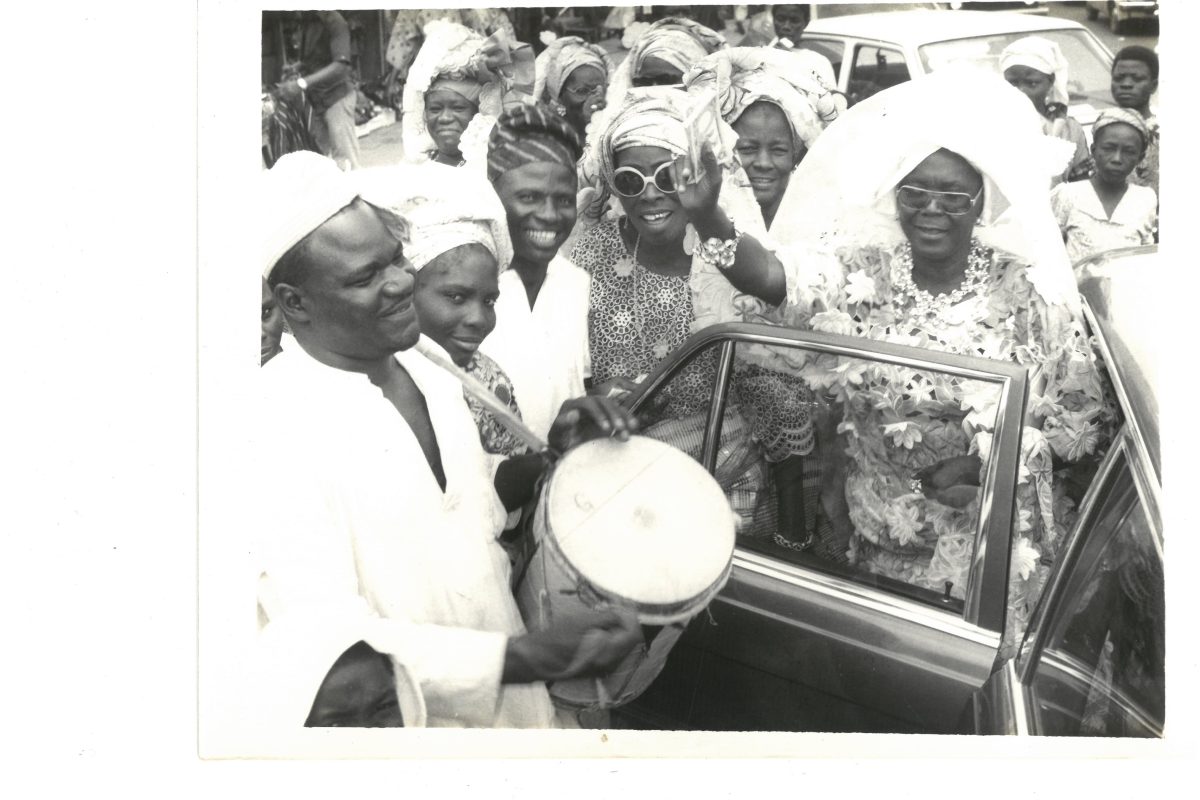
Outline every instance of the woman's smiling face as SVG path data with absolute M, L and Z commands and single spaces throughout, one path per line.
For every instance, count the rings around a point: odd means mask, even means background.
M 459 146 L 462 134 L 478 110 L 478 105 L 459 93 L 445 89 L 439 89 L 426 92 L 424 114 L 426 126 L 441 155 L 456 157 L 460 155 Z
M 804 152 L 798 150 L 791 129 L 782 109 L 773 103 L 757 102 L 746 109 L 732 125 L 739 136 L 736 147 L 736 151 L 751 183 L 757 201 L 764 210 L 777 208 L 787 188 L 792 173 Z
M 487 249 L 477 243 L 456 247 L 436 257 L 417 273 L 415 304 L 422 332 L 443 347 L 457 366 L 464 367 L 486 337 L 495 328 L 496 320 L 494 305 L 499 294 L 497 261 Z
M 947 214 L 935 199 L 918 209 L 910 208 L 896 202 L 900 225 L 912 248 L 914 257 L 934 261 L 944 260 L 956 253 L 966 251 L 983 203 L 981 195 L 964 215 Z M 982 189 L 982 177 L 965 159 L 953 152 L 943 149 L 930 155 L 902 180 L 900 184 L 935 192 L 954 192 L 976 197 Z
M 672 162 L 676 158 L 665 148 L 649 146 L 637 146 L 620 150 L 615 155 L 614 168 L 631 167 L 641 172 L 646 179 L 645 187 L 640 195 L 633 197 L 617 195 L 624 211 L 640 237 L 647 243 L 661 246 L 677 242 L 682 246 L 688 218 L 675 193 L 662 192 L 653 182 L 655 171 L 661 166 Z

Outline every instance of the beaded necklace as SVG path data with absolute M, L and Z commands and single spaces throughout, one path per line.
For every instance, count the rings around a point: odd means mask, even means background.
M 912 277 L 913 261 L 911 244 L 906 243 L 892 266 L 891 275 L 894 301 L 899 308 L 908 307 L 907 315 L 916 320 L 933 319 L 944 316 L 950 308 L 986 286 L 989 278 L 992 251 L 973 238 L 969 252 L 963 281 L 959 287 L 951 292 L 934 295 L 916 285 Z

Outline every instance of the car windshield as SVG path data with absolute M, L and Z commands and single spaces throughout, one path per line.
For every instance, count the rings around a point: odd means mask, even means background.
M 1068 90 L 1072 106 L 1089 105 L 1098 110 L 1116 105 L 1111 96 L 1110 57 L 1085 30 L 1048 30 L 1032 32 L 1016 32 L 939 42 L 921 46 L 918 51 L 925 70 L 929 72 L 952 65 L 972 64 L 999 71 L 999 56 L 1006 46 L 1018 39 L 1033 35 L 1050 40 L 1059 45 L 1069 65 Z

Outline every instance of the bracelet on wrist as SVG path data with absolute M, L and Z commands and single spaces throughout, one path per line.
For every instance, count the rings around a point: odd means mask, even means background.
M 724 240 L 714 237 L 704 240 L 699 246 L 698 251 L 701 258 L 719 269 L 724 270 L 731 268 L 735 262 L 737 249 L 743 234 L 735 224 L 731 224 L 733 231 L 732 237 Z

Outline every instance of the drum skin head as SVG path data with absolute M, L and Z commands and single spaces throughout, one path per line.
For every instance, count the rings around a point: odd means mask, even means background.
M 635 436 L 625 443 L 611 439 L 592 440 L 569 451 L 556 466 L 547 487 L 545 500 L 552 536 L 558 552 L 590 585 L 621 605 L 676 606 L 696 600 L 693 615 L 719 591 L 729 573 L 735 542 L 734 514 L 721 488 L 699 463 L 673 447 L 653 439 Z

